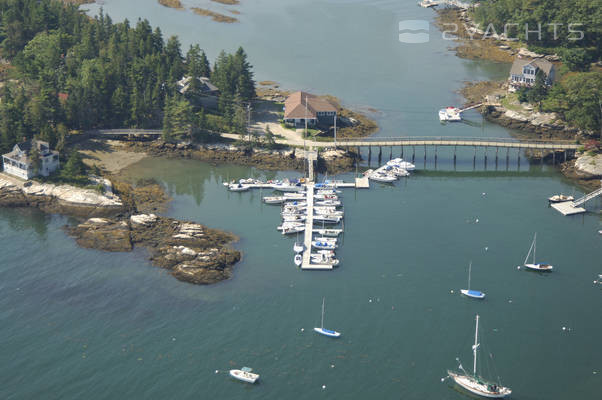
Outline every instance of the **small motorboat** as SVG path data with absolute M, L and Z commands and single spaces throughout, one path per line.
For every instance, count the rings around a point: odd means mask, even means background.
M 333 237 L 316 237 L 315 240 L 317 241 L 331 243 L 337 243 L 337 238 Z
M 378 171 L 380 172 L 374 172 L 367 177 L 371 180 L 372 180 L 383 183 L 392 183 L 396 181 L 398 179 L 394 175 Z
M 252 369 L 248 367 L 244 367 L 239 370 L 237 369 L 233 369 L 229 371 L 230 376 L 238 380 L 253 384 L 259 379 L 260 375 L 253 373 L 252 374 Z
M 337 200 L 339 199 L 337 195 L 335 194 L 315 194 L 314 196 L 314 200 L 320 200 L 318 201 L 329 200 Z
M 282 216 L 284 222 L 302 222 L 306 220 L 306 216 L 305 215 L 291 214 L 286 214 Z
M 305 227 L 305 223 L 301 222 L 282 222 L 284 223 L 276 228 L 277 230 L 281 231 L 286 228 L 293 227 Z
M 263 197 L 263 201 L 267 204 L 281 204 L 285 201 L 285 197 L 281 196 L 265 196 L 267 197 Z
M 313 218 L 314 222 L 321 222 L 325 224 L 338 224 L 342 220 L 342 216 L 338 215 L 334 216 L 330 215 L 315 215 Z
M 303 256 L 300 254 L 296 254 L 294 257 L 294 262 L 296 266 L 301 266 L 301 265 L 303 261 Z
M 295 242 L 294 246 L 293 247 L 294 252 L 298 254 L 298 253 L 302 253 L 305 249 L 305 247 L 303 243 L 299 242 Z
M 287 192 L 283 194 L 285 198 L 290 199 L 305 199 L 306 195 L 305 193 L 299 192 Z
M 313 204 L 316 206 L 332 206 L 336 207 L 341 205 L 341 202 L 338 200 L 320 200 L 322 201 L 317 201 Z
M 249 190 L 250 187 L 248 185 L 244 185 L 240 183 L 236 184 L 232 184 L 228 185 L 228 190 L 234 192 L 240 192 Z
M 290 234 L 294 234 L 302 232 L 305 230 L 305 226 L 303 225 L 290 225 L 288 226 L 283 226 L 282 230 L 282 234 L 285 235 Z
M 315 240 L 317 241 L 311 241 L 312 247 L 313 247 L 317 249 L 323 250 L 333 250 L 337 248 L 337 247 L 336 243 L 330 242 L 324 242 Z
M 440 121 L 449 121 L 454 122 L 461 121 L 462 119 L 460 109 L 451 106 L 444 109 L 439 110 L 439 117 Z
M 548 201 L 551 203 L 558 203 L 562 202 L 573 201 L 574 200 L 574 196 L 569 196 L 561 194 L 556 194 L 558 195 L 554 195 L 548 198 Z
M 342 229 L 317 229 L 313 231 L 323 236 L 336 237 L 340 235 L 343 231 Z
M 311 259 L 312 263 L 318 264 L 322 264 L 336 266 L 339 264 L 339 260 L 335 258 L 334 259 L 334 254 L 333 252 L 325 253 L 319 252 L 317 253 L 312 253 L 311 255 Z
M 318 207 L 314 208 L 314 214 L 316 215 L 320 215 L 339 216 L 344 216 L 344 211 L 333 210 L 331 209 L 322 209 Z

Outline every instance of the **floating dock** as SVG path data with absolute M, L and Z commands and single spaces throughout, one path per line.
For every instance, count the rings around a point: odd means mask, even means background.
M 585 211 L 587 210 L 581 207 L 576 207 L 574 206 L 572 201 L 568 201 L 566 202 L 554 203 L 550 205 L 565 216 L 578 214 L 587 212 Z
M 327 264 L 312 264 L 311 261 L 312 241 L 313 235 L 313 217 L 314 195 L 314 184 L 310 182 L 311 183 L 306 184 L 307 192 L 306 200 L 307 202 L 307 214 L 304 235 L 304 244 L 305 248 L 303 256 L 303 260 L 301 268 L 305 270 L 329 270 L 333 269 L 333 265 Z

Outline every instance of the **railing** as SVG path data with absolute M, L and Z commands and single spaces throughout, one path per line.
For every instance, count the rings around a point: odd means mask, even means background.
M 592 199 L 602 194 L 602 188 L 600 188 L 574 201 L 573 202 L 573 206 L 575 207 L 579 206 Z
M 137 135 L 135 134 L 144 135 L 161 135 L 163 130 L 151 129 L 100 129 L 96 130 L 87 131 L 86 134 L 90 134 L 113 135 Z
M 379 137 L 357 138 L 345 138 L 337 139 L 338 144 L 342 144 L 350 142 L 364 142 L 367 144 L 374 142 L 452 142 L 450 143 L 459 142 L 494 143 L 515 144 L 527 145 L 531 144 L 536 145 L 540 144 L 547 145 L 554 145 L 573 146 L 577 149 L 578 145 L 574 141 L 564 140 L 546 140 L 528 139 L 528 140 L 509 138 L 470 137 L 450 137 L 432 136 L 420 137 L 406 136 L 404 137 Z

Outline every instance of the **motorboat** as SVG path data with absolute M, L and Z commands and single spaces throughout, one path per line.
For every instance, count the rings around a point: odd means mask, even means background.
M 263 201 L 267 204 L 281 204 L 285 201 L 285 197 L 281 196 L 265 196 L 267 197 L 263 197 Z
M 344 216 L 344 211 L 340 210 L 322 209 L 318 208 L 314 208 L 314 211 L 315 215 L 320 215 L 339 216 Z
M 234 183 L 228 185 L 228 190 L 234 192 L 240 192 L 249 190 L 250 187 L 248 185 L 244 185 L 240 183 Z
M 324 321 L 325 303 L 325 299 L 323 298 L 322 308 L 321 325 L 320 327 L 315 327 L 314 330 L 316 332 L 326 336 L 335 338 L 340 337 L 340 333 L 333 330 L 325 329 L 324 326 Z
M 303 207 L 307 206 L 307 201 L 303 200 L 304 201 L 297 200 L 293 201 L 287 200 L 284 205 L 286 207 Z
M 344 231 L 341 229 L 316 229 L 313 231 L 323 236 L 336 237 L 342 233 Z
M 286 192 L 282 195 L 287 199 L 304 199 L 306 198 L 306 194 L 303 192 Z
M 339 260 L 335 258 L 334 259 L 334 254 L 326 254 L 318 252 L 319 253 L 312 253 L 311 255 L 311 259 L 312 263 L 336 266 L 339 264 Z
M 525 268 L 532 270 L 544 272 L 550 272 L 553 270 L 553 266 L 549 264 L 545 263 L 535 263 L 536 249 L 536 232 L 535 234 L 531 246 L 523 264 Z M 531 263 L 527 263 L 527 261 L 532 252 L 533 256 Z
M 324 241 L 324 242 L 315 240 L 317 241 L 312 241 L 312 247 L 316 248 L 317 249 L 322 249 L 333 250 L 337 248 L 337 247 L 336 243 L 328 242 Z
M 282 230 L 282 234 L 285 235 L 290 234 L 294 234 L 302 232 L 306 229 L 304 225 L 289 225 L 287 226 L 283 226 Z
M 574 196 L 569 196 L 561 194 L 556 194 L 558 195 L 554 195 L 548 198 L 548 201 L 551 203 L 558 203 L 562 202 L 573 201 L 574 200 Z
M 335 206 L 333 207 L 341 206 L 341 201 L 337 200 L 320 200 L 322 201 L 318 201 L 314 202 L 314 206 Z
M 383 172 L 374 172 L 368 176 L 370 180 L 373 180 L 378 182 L 387 183 L 391 183 L 397 180 L 398 179 L 394 176 L 390 174 Z
M 299 192 L 304 190 L 304 186 L 299 182 L 293 182 L 285 180 L 284 181 L 273 184 L 272 187 L 275 190 L 283 192 Z
M 294 258 L 294 262 L 296 266 L 301 266 L 301 265 L 303 261 L 303 256 L 300 254 L 295 254 Z
M 465 371 L 461 364 L 458 366 L 460 371 L 456 372 L 448 370 L 448 377 L 450 378 L 460 386 L 472 393 L 479 396 L 487 398 L 504 398 L 509 396 L 512 392 L 510 388 L 503 386 L 499 383 L 490 382 L 477 375 L 477 356 L 480 345 L 478 342 L 478 338 L 479 316 L 476 316 L 475 341 L 472 347 L 473 355 L 473 373 L 471 374 Z
M 336 237 L 316 237 L 313 239 L 317 241 L 326 242 L 337 243 L 337 241 L 338 241 Z
M 282 225 L 278 226 L 276 229 L 279 231 L 281 231 L 286 228 L 293 227 L 305 227 L 305 223 L 301 222 L 283 222 Z
M 307 217 L 304 215 L 290 214 L 286 214 L 282 216 L 283 221 L 286 222 L 301 222 L 305 221 Z
M 439 3 L 435 1 L 429 0 L 422 0 L 421 2 L 417 3 L 420 6 L 424 8 L 428 8 L 437 6 Z
M 462 120 L 461 113 L 460 109 L 451 106 L 446 108 L 439 110 L 439 117 L 440 121 L 446 121 L 455 122 L 460 121 Z
M 314 196 L 314 200 L 318 201 L 331 200 L 337 200 L 339 199 L 337 195 L 335 194 L 315 194 Z
M 295 253 L 301 253 L 304 251 L 305 247 L 303 243 L 299 242 L 295 242 L 293 249 Z
M 320 215 L 316 215 L 312 218 L 314 222 L 321 222 L 327 224 L 338 224 L 342 220 L 342 216 Z
M 260 375 L 253 373 L 252 374 L 252 369 L 247 367 L 244 367 L 239 370 L 237 369 L 233 369 L 229 371 L 230 376 L 238 380 L 253 384 L 259 379 Z
M 401 158 L 397 158 L 389 161 L 388 161 L 386 165 L 392 166 L 406 171 L 414 171 L 416 167 L 413 163 L 406 161 L 405 161 Z

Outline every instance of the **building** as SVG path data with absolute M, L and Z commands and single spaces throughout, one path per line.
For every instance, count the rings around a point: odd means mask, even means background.
M 318 124 L 325 124 L 329 125 L 334 124 L 334 120 L 337 115 L 337 108 L 332 104 L 326 100 L 317 96 L 304 92 L 299 91 L 292 94 L 286 99 L 284 109 L 284 122 L 287 124 L 292 124 L 296 126 L 304 126 L 306 119 L 308 126 L 314 126 Z
M 544 58 L 532 59 L 526 59 L 519 58 L 515 59 L 511 68 L 509 80 L 510 80 L 510 89 L 515 90 L 519 87 L 530 87 L 534 85 L 537 73 L 540 71 L 544 72 L 546 86 L 552 85 L 555 75 L 555 69 L 553 64 Z
M 11 152 L 3 155 L 3 162 L 4 172 L 6 173 L 26 180 L 39 175 L 48 176 L 53 172 L 59 168 L 59 153 L 50 149 L 48 142 L 33 139 L 16 144 Z M 40 155 L 40 167 L 38 171 L 34 171 L 30 157 L 34 148 L 37 148 Z
M 210 82 L 209 78 L 205 77 L 200 77 L 199 80 L 201 84 L 200 86 L 201 96 L 196 99 L 202 107 L 209 108 L 217 108 L 218 103 L 219 89 L 214 85 Z M 177 89 L 181 94 L 185 94 L 189 90 L 192 78 L 189 76 L 183 78 L 177 82 Z

